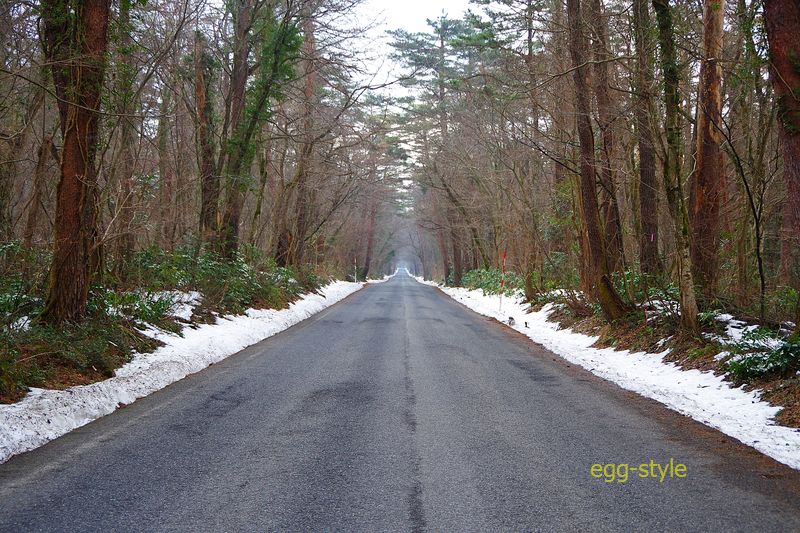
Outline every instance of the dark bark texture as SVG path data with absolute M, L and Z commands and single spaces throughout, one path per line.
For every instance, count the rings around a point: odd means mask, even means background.
M 96 237 L 96 175 L 95 160 L 100 102 L 105 68 L 110 8 L 111 0 L 88 0 L 80 2 L 70 2 L 59 0 L 45 0 L 42 4 L 45 52 L 51 67 L 58 103 L 63 144 L 61 162 L 61 174 L 57 192 L 53 257 L 49 277 L 48 293 L 41 319 L 50 323 L 77 320 L 85 316 L 88 296 L 90 271 Z

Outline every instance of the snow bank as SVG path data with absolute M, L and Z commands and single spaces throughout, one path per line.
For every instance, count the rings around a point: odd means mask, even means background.
M 421 276 L 416 276 L 412 274 L 406 269 L 406 274 L 407 274 L 413 278 L 418 282 L 422 284 L 433 286 L 442 288 L 441 287 L 441 285 L 435 281 L 423 279 L 425 278 Z
M 380 283 L 387 281 L 392 278 L 398 273 L 399 269 L 394 272 L 394 273 L 382 276 L 384 277 L 380 279 L 368 279 L 367 282 L 371 284 Z
M 170 314 L 174 317 L 188 322 L 191 318 L 194 307 L 198 304 L 202 298 L 202 294 L 196 291 L 183 292 L 179 291 L 172 291 L 169 295 L 174 301 Z
M 202 369 L 287 328 L 330 306 L 363 287 L 360 283 L 336 281 L 322 289 L 319 294 L 307 294 L 284 310 L 249 310 L 243 315 L 219 318 L 216 324 L 204 324 L 195 329 L 185 328 L 181 335 L 149 328 L 145 333 L 166 344 L 151 353 L 135 355 L 132 361 L 116 371 L 115 377 L 89 385 L 72 387 L 63 391 L 34 389 L 20 402 L 8 405 L 0 405 L 0 464 L 13 455 L 33 449 L 134 401 Z M 174 311 L 179 316 L 191 315 L 191 306 L 200 295 L 189 294 L 186 298 L 179 300 Z
M 724 433 L 793 468 L 800 469 L 800 430 L 777 425 L 774 418 L 780 409 L 761 400 L 758 391 L 746 392 L 710 372 L 682 369 L 675 364 L 663 361 L 666 352 L 658 354 L 591 348 L 597 338 L 559 329 L 557 324 L 546 320 L 553 308 L 550 304 L 536 313 L 526 313 L 527 306 L 518 298 L 503 298 L 501 307 L 500 296 L 484 294 L 480 290 L 440 287 L 445 293 L 478 313 L 495 318 L 507 324 L 513 317 L 513 328 L 567 360 L 627 389 L 656 400 L 677 411 Z

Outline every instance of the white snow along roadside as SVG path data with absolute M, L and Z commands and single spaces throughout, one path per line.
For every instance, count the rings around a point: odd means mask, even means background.
M 657 354 L 641 352 L 619 351 L 592 347 L 597 338 L 562 329 L 555 323 L 546 321 L 553 308 L 550 303 L 538 312 L 526 313 L 527 307 L 519 298 L 503 297 L 501 309 L 500 296 L 484 295 L 482 290 L 472 290 L 439 286 L 442 291 L 476 312 L 508 324 L 513 317 L 513 328 L 565 359 L 584 368 L 601 377 L 629 390 L 658 401 L 670 408 L 718 430 L 795 469 L 800 469 L 800 430 L 775 424 L 775 416 L 781 409 L 761 400 L 758 391 L 746 392 L 712 373 L 695 370 L 684 370 L 675 364 L 663 361 L 664 353 Z
M 320 290 L 320 294 L 307 294 L 284 310 L 250 309 L 243 315 L 220 317 L 215 324 L 203 324 L 196 329 L 184 328 L 182 336 L 150 328 L 146 333 L 166 344 L 151 353 L 136 354 L 131 361 L 117 370 L 114 377 L 89 385 L 72 387 L 62 391 L 56 390 L 32 389 L 24 399 L 14 404 L 0 405 L 0 464 L 14 455 L 31 450 L 107 414 L 124 405 L 150 394 L 281 331 L 327 308 L 363 287 L 361 283 L 335 281 Z

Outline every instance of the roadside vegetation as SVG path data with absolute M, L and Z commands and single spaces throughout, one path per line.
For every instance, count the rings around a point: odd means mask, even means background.
M 404 140 L 415 147 L 415 227 L 409 231 L 420 269 L 428 278 L 496 293 L 516 290 L 532 305 L 556 304 L 552 317 L 564 325 L 599 336 L 599 344 L 660 353 L 685 367 L 723 372 L 733 383 L 765 390 L 764 396 L 785 406 L 782 421 L 797 417 L 798 343 L 800 336 L 800 109 L 799 105 L 800 5 L 791 0 L 745 2 L 637 0 L 620 4 L 596 0 L 553 2 L 485 0 L 461 17 L 440 16 L 422 33 L 392 32 L 395 57 L 413 75 L 414 105 L 402 108 Z
M 697 369 L 722 374 L 735 385 L 761 390 L 763 399 L 784 407 L 777 417 L 778 423 L 800 428 L 800 337 L 793 332 L 794 324 L 790 321 L 797 295 L 792 288 L 783 287 L 768 294 L 771 313 L 776 319 L 768 323 L 761 322 L 754 314 L 757 310 L 739 307 L 731 303 L 716 302 L 719 307 L 699 313 L 700 334 L 692 337 L 680 335 L 680 322 L 677 289 L 670 284 L 660 285 L 631 272 L 614 277 L 615 287 L 638 311 L 611 323 L 606 320 L 599 306 L 576 289 L 554 289 L 552 283 L 545 283 L 543 287 L 550 287 L 530 296 L 526 295 L 524 278 L 514 272 L 503 273 L 498 269 L 481 269 L 464 272 L 463 287 L 492 295 L 500 294 L 521 298 L 537 310 L 549 304 L 553 310 L 550 317 L 561 325 L 583 333 L 598 336 L 597 346 L 665 354 L 665 359 L 676 363 L 687 369 Z
M 302 293 L 315 290 L 332 278 L 381 276 L 396 256 L 392 228 L 400 210 L 398 169 L 405 155 L 387 120 L 387 103 L 365 79 L 359 48 L 369 46 L 358 23 L 348 16 L 358 2 L 274 1 L 208 2 L 190 0 L 4 2 L 0 10 L 1 33 L 0 106 L 0 402 L 20 400 L 30 387 L 61 388 L 108 378 L 135 353 L 153 349 L 152 328 L 173 331 L 251 308 L 283 308 Z
M 476 0 L 468 13 L 429 20 L 426 31 L 389 30 L 390 57 L 400 78 L 381 81 L 365 70 L 375 43 L 353 15 L 360 2 L 328 0 L 210 2 L 41 0 L 3 3 L 0 88 L 0 398 L 18 399 L 29 386 L 64 386 L 109 375 L 135 352 L 153 344 L 140 330 L 147 324 L 168 329 L 257 306 L 283 306 L 303 290 L 315 290 L 327 275 L 365 279 L 390 271 L 401 262 L 427 278 L 509 295 L 518 290 L 531 305 L 556 304 L 555 319 L 583 331 L 596 332 L 605 345 L 657 351 L 687 367 L 724 372 L 732 381 L 796 403 L 800 307 L 800 8 L 796 0 L 733 2 Z M 198 305 L 184 318 L 187 298 Z
M 47 277 L 48 251 L 41 249 L 25 249 L 18 243 L 10 243 L 0 248 L 0 264 L 3 270 L 0 276 L 0 402 L 11 402 L 22 398 L 30 387 L 61 388 L 88 383 L 109 377 L 135 353 L 151 351 L 159 344 L 143 332 L 150 328 L 179 332 L 192 324 L 211 321 L 218 315 L 241 313 L 249 308 L 284 308 L 301 294 L 315 291 L 329 279 L 309 269 L 276 266 L 274 260 L 247 246 L 232 260 L 224 260 L 210 251 L 198 252 L 190 246 L 167 251 L 154 247 L 138 251 L 131 258 L 128 274 L 124 281 L 114 277 L 112 268 L 94 280 L 89 294 L 87 318 L 78 322 L 53 325 L 39 319 L 44 305 Z

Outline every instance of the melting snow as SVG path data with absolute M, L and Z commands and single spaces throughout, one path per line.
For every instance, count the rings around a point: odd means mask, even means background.
M 0 405 L 0 464 L 13 455 L 33 449 L 113 411 L 122 405 L 128 404 L 225 358 L 245 348 L 277 333 L 323 310 L 363 287 L 361 283 L 336 281 L 321 289 L 319 294 L 307 294 L 284 310 L 249 310 L 243 315 L 219 318 L 216 324 L 202 324 L 195 329 L 184 328 L 182 336 L 151 327 L 143 332 L 166 344 L 151 353 L 136 354 L 131 361 L 116 371 L 115 377 L 89 385 L 72 387 L 63 391 L 34 389 L 21 401 L 10 405 Z M 200 296 L 198 293 L 182 293 L 177 299 L 172 315 L 188 319 Z

